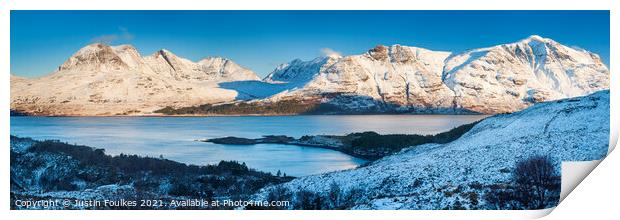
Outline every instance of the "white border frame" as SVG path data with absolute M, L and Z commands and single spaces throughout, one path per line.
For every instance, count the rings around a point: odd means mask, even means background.
M 121 218 L 155 219 L 184 218 L 241 219 L 256 217 L 274 219 L 344 219 L 351 218 L 372 219 L 388 217 L 392 219 L 444 219 L 448 218 L 469 219 L 513 219 L 534 218 L 547 215 L 551 210 L 533 211 L 418 211 L 414 210 L 400 211 L 195 211 L 37 211 L 19 211 L 9 210 L 9 165 L 10 158 L 8 149 L 10 84 L 9 76 L 10 68 L 10 34 L 10 10 L 229 10 L 384 10 L 611 10 L 611 45 L 610 58 L 611 88 L 618 88 L 618 77 L 614 72 L 613 66 L 620 65 L 618 57 L 618 44 L 614 39 L 620 39 L 618 33 L 618 4 L 614 5 L 612 0 L 517 0 L 509 1 L 473 0 L 461 1 L 457 0 L 409 1 L 387 0 L 368 2 L 349 0 L 316 0 L 296 1 L 274 0 L 241 0 L 207 1 L 176 0 L 172 1 L 155 0 L 142 2 L 133 0 L 91 0 L 87 1 L 69 0 L 7 0 L 0 3 L 0 44 L 1 54 L 0 65 L 3 71 L 0 82 L 0 114 L 1 146 L 6 150 L 0 150 L 0 160 L 5 161 L 2 165 L 1 188 L 6 190 L 0 190 L 0 208 L 6 217 L 24 219 L 98 219 Z M 595 216 L 617 216 L 616 204 L 618 196 L 618 180 L 616 167 L 620 167 L 619 157 L 612 154 L 593 172 L 593 176 L 585 180 L 577 190 L 567 197 L 550 217 L 556 219 L 577 217 L 588 218 Z M 618 97 L 612 90 L 610 151 L 617 142 L 618 134 Z M 600 207 L 607 207 L 603 211 Z

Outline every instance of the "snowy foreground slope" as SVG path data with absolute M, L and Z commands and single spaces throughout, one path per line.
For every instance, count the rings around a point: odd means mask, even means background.
M 600 159 L 607 155 L 609 136 L 609 91 L 600 91 L 592 95 L 537 104 L 525 110 L 516 113 L 493 116 L 485 119 L 457 140 L 447 144 L 428 144 L 406 149 L 394 155 L 386 157 L 360 168 L 298 178 L 280 186 L 291 192 L 307 191 L 328 197 L 331 185 L 338 185 L 342 191 L 354 191 L 359 192 L 352 206 L 355 209 L 438 209 L 459 207 L 469 209 L 494 209 L 482 198 L 493 188 L 510 182 L 510 171 L 514 170 L 516 162 L 537 155 L 549 156 L 555 162 L 555 170 L 560 173 L 560 161 L 584 161 Z M 268 193 L 278 187 L 265 188 L 255 198 L 266 199 Z

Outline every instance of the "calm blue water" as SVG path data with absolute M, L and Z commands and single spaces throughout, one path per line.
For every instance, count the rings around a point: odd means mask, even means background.
M 339 152 L 325 149 L 274 144 L 264 144 L 245 146 L 222 145 L 193 141 L 199 139 L 231 136 L 257 138 L 263 135 L 285 135 L 297 137 L 308 134 L 312 135 L 325 134 L 347 134 L 352 132 L 373 131 L 384 134 L 401 133 L 432 134 L 448 130 L 459 125 L 478 120 L 486 116 L 420 115 L 365 115 L 361 116 L 275 116 L 205 117 L 11 117 L 10 134 L 25 137 L 29 137 L 40 140 L 53 139 L 105 149 L 107 153 L 115 155 L 122 153 L 157 157 L 161 155 L 168 159 L 191 164 L 210 164 L 225 160 L 235 160 L 245 162 L 249 167 L 274 173 L 280 170 L 288 175 L 299 176 L 352 168 L 366 162 Z

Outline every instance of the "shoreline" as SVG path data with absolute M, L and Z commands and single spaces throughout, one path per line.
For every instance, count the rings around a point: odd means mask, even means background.
M 387 156 L 397 153 L 403 149 L 420 145 L 432 143 L 442 144 L 451 142 L 459 138 L 483 119 L 477 121 L 455 127 L 447 131 L 431 135 L 407 134 L 381 134 L 371 131 L 351 133 L 344 135 L 305 135 L 299 138 L 296 138 L 284 135 L 264 135 L 260 138 L 248 138 L 229 136 L 217 138 L 203 139 L 195 139 L 195 141 L 206 142 L 223 145 L 245 145 L 268 144 L 278 144 L 320 148 L 338 151 L 350 156 L 370 161 L 374 161 Z
M 142 117 L 147 118 L 151 117 L 155 118 L 159 117 L 161 118 L 172 117 L 170 118 L 179 117 L 193 118 L 204 117 L 264 117 L 287 116 L 373 116 L 396 115 L 402 115 L 407 116 L 411 115 L 428 116 L 482 116 L 486 115 L 488 116 L 492 116 L 495 114 L 457 114 L 425 113 L 383 113 L 385 114 L 377 113 L 370 113 L 368 114 L 226 114 L 206 115 L 198 114 L 176 115 L 155 114 L 135 115 L 10 115 L 10 117 L 99 117 L 103 118 L 124 117 L 128 118 L 133 117 Z
M 216 140 L 212 139 L 200 139 L 194 140 L 200 142 L 205 142 L 223 145 L 247 145 L 270 144 L 277 144 L 293 146 L 304 147 L 318 148 L 332 150 L 337 151 L 356 158 L 365 160 L 369 162 L 379 159 L 381 157 L 371 157 L 356 153 L 352 151 L 347 150 L 342 147 L 332 146 L 325 144 L 302 143 L 299 139 L 294 139 L 294 137 L 292 141 L 277 141 L 269 142 L 261 141 L 261 139 L 265 139 L 265 137 L 273 136 L 275 135 L 267 135 L 262 138 L 253 139 L 239 138 L 237 139 L 250 140 L 257 141 L 253 143 L 228 143 L 220 142 Z M 285 136 L 288 138 L 293 138 L 291 137 Z M 237 138 L 236 136 L 232 138 Z

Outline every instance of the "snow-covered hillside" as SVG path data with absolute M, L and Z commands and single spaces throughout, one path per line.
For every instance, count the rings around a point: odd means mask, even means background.
M 406 149 L 394 155 L 383 158 L 360 168 L 298 178 L 280 186 L 291 192 L 308 191 L 328 198 L 332 184 L 339 186 L 341 192 L 360 192 L 351 207 L 359 209 L 436 209 L 460 207 L 470 209 L 481 209 L 490 208 L 483 196 L 494 186 L 500 186 L 510 181 L 511 171 L 515 169 L 516 162 L 538 155 L 548 156 L 554 161 L 556 172 L 559 172 L 561 161 L 587 161 L 604 158 L 608 151 L 610 106 L 609 101 L 609 90 L 594 93 L 592 95 L 537 104 L 525 110 L 510 114 L 497 115 L 485 119 L 460 138 L 447 144 L 428 144 Z M 271 187 L 264 190 L 255 197 L 265 199 L 269 191 L 278 187 Z
M 552 40 L 538 36 L 532 36 L 518 42 L 480 49 L 476 49 L 457 54 L 433 51 L 420 48 L 395 45 L 388 47 L 380 45 L 363 54 L 343 57 L 333 57 L 326 62 L 318 58 L 312 61 L 304 62 L 297 60 L 279 67 L 267 77 L 268 81 L 292 82 L 295 89 L 285 91 L 273 97 L 270 101 L 286 99 L 307 99 L 314 98 L 350 109 L 368 108 L 372 105 L 389 111 L 391 107 L 399 110 L 418 112 L 464 112 L 471 111 L 492 114 L 518 111 L 538 102 L 585 95 L 609 88 L 609 72 L 598 55 L 584 50 L 564 46 Z M 344 103 L 341 98 L 334 102 L 324 97 L 334 97 L 330 94 L 338 94 L 338 97 L 349 97 Z
M 207 103 L 232 101 L 239 95 L 236 91 L 220 88 L 218 83 L 242 80 L 260 80 L 255 73 L 223 58 L 207 58 L 195 63 L 189 60 L 181 58 L 166 50 L 161 50 L 149 56 L 142 57 L 135 48 L 129 45 L 111 46 L 100 44 L 91 44 L 79 50 L 52 74 L 34 79 L 11 76 L 11 109 L 23 112 L 48 115 L 104 115 L 127 114 L 148 114 L 154 110 L 169 106 L 189 106 Z

